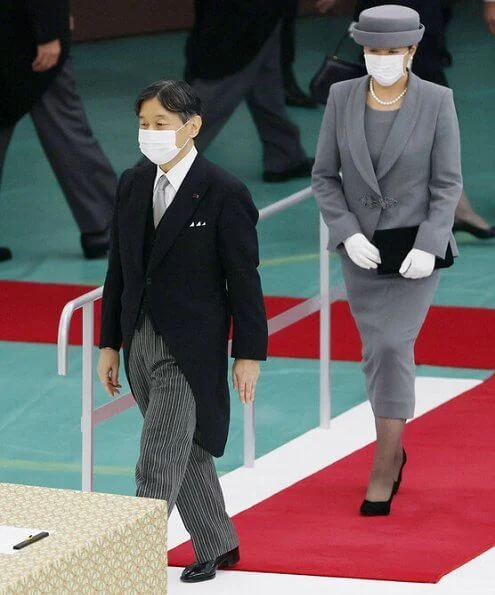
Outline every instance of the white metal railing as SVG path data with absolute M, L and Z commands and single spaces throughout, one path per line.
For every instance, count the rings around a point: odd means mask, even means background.
M 58 375 L 68 375 L 68 355 L 69 333 L 73 313 L 79 309 L 83 309 L 82 358 L 82 416 L 81 420 L 82 442 L 82 491 L 93 491 L 94 450 L 93 432 L 94 426 L 136 405 L 131 393 L 121 396 L 98 408 L 94 408 L 93 359 L 94 335 L 94 303 L 102 297 L 103 287 L 99 287 L 67 303 L 62 312 L 59 324 L 58 337 Z M 275 316 L 268 321 L 268 333 L 271 335 L 320 310 L 320 427 L 326 429 L 330 428 L 331 408 L 330 375 L 330 260 L 327 248 L 329 236 L 327 228 L 320 215 L 319 233 L 320 237 L 320 293 L 313 297 Z M 255 461 L 255 411 L 254 404 L 246 404 L 244 408 L 244 466 L 253 468 Z M 308 187 L 268 206 L 260 210 L 260 222 L 286 210 L 312 197 L 312 189 Z

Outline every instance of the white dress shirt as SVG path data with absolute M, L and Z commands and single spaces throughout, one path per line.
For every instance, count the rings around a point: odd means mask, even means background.
M 166 173 L 158 165 L 153 189 L 155 190 L 159 180 L 162 175 L 165 175 L 169 183 L 167 185 L 165 189 L 165 211 L 171 205 L 178 191 L 197 156 L 198 152 L 194 145 L 193 148 L 173 167 Z

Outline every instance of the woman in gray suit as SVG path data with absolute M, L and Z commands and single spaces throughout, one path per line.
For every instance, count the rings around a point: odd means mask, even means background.
M 360 511 L 364 516 L 389 515 L 392 499 L 399 487 L 406 458 L 402 438 L 405 421 L 414 416 L 415 398 L 414 344 L 433 299 L 439 280 L 438 268 L 458 254 L 452 231 L 455 210 L 462 191 L 459 130 L 451 89 L 424 81 L 409 71 L 412 59 L 424 32 L 417 11 L 401 6 L 387 5 L 364 10 L 354 28 L 354 40 L 364 48 L 368 76 L 332 85 L 321 129 L 313 175 L 313 189 L 323 217 L 330 230 L 330 248 L 340 254 L 349 303 L 363 342 L 363 364 L 368 394 L 376 422 L 377 444 L 367 492 Z

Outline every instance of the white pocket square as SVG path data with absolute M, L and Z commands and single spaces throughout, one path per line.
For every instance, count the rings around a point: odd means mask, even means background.
M 199 227 L 206 226 L 206 222 L 205 221 L 201 221 L 193 222 L 195 221 L 191 222 L 191 223 L 189 227 Z

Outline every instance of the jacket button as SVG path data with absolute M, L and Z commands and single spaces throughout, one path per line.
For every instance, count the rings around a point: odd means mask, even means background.
M 146 280 L 146 285 L 149 285 L 147 286 L 151 285 L 152 282 L 151 277 L 147 277 Z

